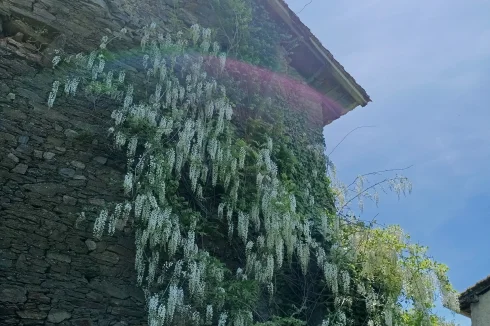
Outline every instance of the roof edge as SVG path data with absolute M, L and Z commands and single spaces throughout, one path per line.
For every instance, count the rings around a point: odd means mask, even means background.
M 326 48 L 321 45 L 318 40 L 312 39 L 311 41 L 314 46 L 326 60 L 330 64 L 341 79 L 341 82 L 351 96 L 355 99 L 357 103 L 363 107 L 367 105 L 371 100 L 367 93 L 354 79 L 345 69 L 333 56 Z
M 476 295 L 480 295 L 490 291 L 490 275 L 485 278 L 479 281 L 475 284 L 472 286 L 468 288 L 460 294 L 460 298 L 463 298 L 467 296 Z
M 286 24 L 290 26 L 293 31 L 299 36 L 303 38 L 303 40 L 313 53 L 315 55 L 321 58 L 327 64 L 332 67 L 336 78 L 344 89 L 351 95 L 358 105 L 365 107 L 371 100 L 370 96 L 367 93 L 334 57 L 322 44 L 318 39 L 310 30 L 289 7 L 284 0 L 266 0 L 269 5 L 274 9 L 282 9 L 282 12 L 277 12 Z
M 459 299 L 460 309 L 463 315 L 467 316 L 471 316 L 471 304 L 478 302 L 478 296 L 486 293 L 490 291 L 490 275 L 468 288 L 459 295 Z

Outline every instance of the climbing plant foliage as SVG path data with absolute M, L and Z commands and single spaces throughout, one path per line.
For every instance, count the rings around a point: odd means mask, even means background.
M 126 154 L 126 174 L 122 183 L 126 200 L 110 205 L 101 211 L 94 223 L 94 237 L 113 235 L 122 224 L 134 228 L 136 247 L 135 267 L 138 283 L 146 294 L 149 325 L 269 325 L 404 325 L 415 318 L 429 325 L 435 319 L 431 312 L 436 295 L 441 295 L 448 306 L 456 310 L 454 292 L 447 278 L 447 268 L 429 258 L 425 248 L 412 244 L 399 227 L 379 228 L 356 219 L 348 208 L 351 199 L 378 198 L 360 180 L 352 197 L 350 187 L 338 184 L 327 168 L 332 166 L 325 156 L 321 129 L 313 127 L 304 114 L 310 104 L 303 94 L 284 93 L 283 85 L 266 80 L 254 69 L 244 72 L 237 68 L 235 58 L 239 57 L 241 40 L 233 48 L 235 55 L 223 51 L 212 35 L 217 34 L 210 29 L 195 25 L 185 32 L 164 35 L 155 23 L 141 29 L 140 49 L 132 51 L 130 61 L 120 65 L 116 55 L 109 51 L 110 43 L 118 38 L 102 37 L 99 48 L 88 54 L 56 56 L 53 60 L 53 67 L 67 76 L 65 80 L 55 80 L 47 104 L 52 108 L 58 96 L 75 96 L 81 91 L 94 103 L 97 98 L 112 103 L 111 126 L 108 131 L 116 149 Z M 397 193 L 410 190 L 409 182 L 403 176 L 386 180 Z M 241 30 L 236 34 L 245 37 L 251 33 L 246 19 L 239 21 Z M 264 43 L 255 42 L 242 59 L 264 48 Z M 246 2 L 234 1 L 243 5 L 242 12 L 249 13 Z M 262 66 L 272 66 L 269 56 Z

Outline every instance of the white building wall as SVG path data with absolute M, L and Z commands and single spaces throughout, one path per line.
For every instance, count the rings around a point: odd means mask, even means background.
M 472 326 L 490 326 L 490 291 L 489 291 L 479 296 L 479 302 L 471 304 L 471 314 Z

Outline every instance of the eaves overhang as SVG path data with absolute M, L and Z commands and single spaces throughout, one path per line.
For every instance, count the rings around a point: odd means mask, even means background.
M 371 101 L 370 97 L 367 93 L 334 57 L 321 43 L 313 34 L 308 27 L 303 24 L 299 18 L 289 7 L 284 0 L 265 0 L 270 13 L 275 17 L 280 19 L 283 23 L 289 27 L 291 33 L 296 39 L 300 41 L 300 45 L 292 50 L 290 57 L 290 64 L 310 85 L 316 89 L 326 97 L 323 124 L 327 124 L 359 106 L 365 107 Z

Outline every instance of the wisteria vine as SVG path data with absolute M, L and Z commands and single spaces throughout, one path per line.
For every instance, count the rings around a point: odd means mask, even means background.
M 130 224 L 135 228 L 137 282 L 146 293 L 149 325 L 224 325 L 244 326 L 254 324 L 260 316 L 252 305 L 230 305 L 225 284 L 231 281 L 245 284 L 252 280 L 263 286 L 271 297 L 277 292 L 275 278 L 278 272 L 296 260 L 303 274 L 307 275 L 313 262 L 323 275 L 323 280 L 334 299 L 334 310 L 327 310 L 321 325 L 348 325 L 351 321 L 349 315 L 354 297 L 361 297 L 365 303 L 370 325 L 395 325 L 400 312 L 396 304 L 401 294 L 412 299 L 420 311 L 428 310 L 433 292 L 429 278 L 397 263 L 402 251 L 389 245 L 404 243 L 404 235 L 397 229 L 390 229 L 388 233 L 380 233 L 370 241 L 362 241 L 367 232 L 358 232 L 350 221 L 321 205 L 309 180 L 303 180 L 300 188 L 293 189 L 285 180 L 274 158 L 276 148 L 273 139 L 267 136 L 262 144 L 251 144 L 238 137 L 233 118 L 234 104 L 221 80 L 225 71 L 227 56 L 213 40 L 211 30 L 194 24 L 187 35 L 180 31 L 174 36 L 161 34 L 155 23 L 143 28 L 137 65 L 141 79 L 134 83 L 128 81 L 125 70 L 116 71 L 106 62 L 108 37 L 104 36 L 98 49 L 87 55 L 66 56 L 64 62 L 74 64 L 81 72 L 63 82 L 55 81 L 48 97 L 48 107 L 52 107 L 63 85 L 66 96 L 75 96 L 79 87 L 83 85 L 85 94 L 108 97 L 117 104 L 111 115 L 112 125 L 109 130 L 116 148 L 126 153 L 127 169 L 122 185 L 127 200 L 102 210 L 94 223 L 94 236 L 99 239 L 106 233 L 113 236 L 118 225 Z M 228 241 L 238 241 L 246 261 L 235 272 L 230 273 L 226 262 L 198 242 L 203 225 L 221 223 L 227 226 Z M 315 179 L 328 176 L 322 146 L 310 146 L 305 150 L 309 158 L 324 165 L 324 171 L 315 170 Z M 394 273 L 414 281 L 380 294 L 373 283 L 399 284 L 397 280 L 387 280 Z M 445 285 L 444 273 L 440 273 L 439 280 L 445 293 L 451 293 L 451 289 Z M 347 194 L 346 188 L 336 188 L 337 198 L 342 201 Z M 63 65 L 59 54 L 53 60 L 53 67 Z M 222 189 L 219 198 L 209 199 L 217 188 Z M 188 197 L 177 197 L 183 186 Z M 211 207 L 210 213 L 196 207 Z M 246 206 L 240 200 L 246 197 Z

